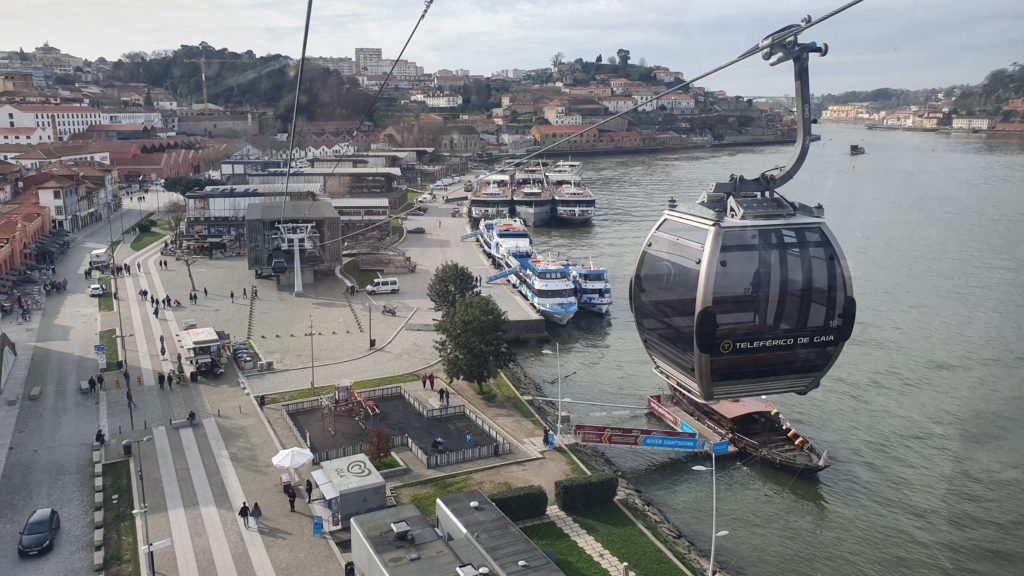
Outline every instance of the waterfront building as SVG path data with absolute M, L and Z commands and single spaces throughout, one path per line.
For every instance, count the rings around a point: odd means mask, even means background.
M 244 244 L 245 230 L 245 218 L 249 204 L 280 202 L 284 201 L 313 200 L 320 194 L 321 188 L 318 184 L 290 183 L 286 194 L 284 184 L 221 186 L 209 186 L 200 191 L 195 191 L 185 194 L 186 217 L 185 222 L 185 235 L 191 242 L 206 245 L 208 254 L 219 250 L 236 251 Z
M 957 129 L 980 130 L 988 130 L 993 129 L 996 125 L 996 118 L 962 116 L 960 117 L 954 117 L 952 121 L 952 128 Z

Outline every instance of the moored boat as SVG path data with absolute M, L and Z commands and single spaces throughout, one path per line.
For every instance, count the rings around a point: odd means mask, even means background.
M 596 203 L 593 193 L 582 183 L 582 163 L 576 162 L 563 161 L 557 163 L 545 172 L 554 200 L 554 214 L 557 219 L 565 222 L 577 224 L 585 224 L 591 221 L 595 212 Z
M 469 201 L 469 214 L 472 219 L 481 219 L 509 218 L 513 210 L 513 201 L 511 191 L 511 177 L 506 174 L 493 174 L 481 180 L 477 189 L 470 194 Z
M 673 404 L 705 426 L 724 437 L 738 449 L 772 465 L 799 474 L 814 474 L 830 467 L 827 451 L 820 452 L 806 436 L 800 433 L 788 422 L 783 422 L 779 412 L 771 403 L 757 398 L 744 398 L 720 401 L 709 404 L 699 403 L 673 389 Z
M 518 265 L 516 258 L 523 257 L 529 258 L 533 256 L 532 238 L 521 219 L 515 218 L 499 218 L 501 219 L 480 220 L 478 238 L 485 254 L 500 268 L 510 268 Z
M 600 314 L 607 314 L 612 303 L 611 286 L 608 277 L 608 271 L 605 267 L 595 266 L 592 262 L 588 264 L 569 264 L 568 269 L 576 290 L 579 309 L 591 311 Z
M 549 223 L 553 216 L 554 202 L 551 192 L 546 185 L 545 176 L 542 164 L 538 162 L 517 170 L 514 176 L 513 187 L 513 199 L 516 217 L 522 219 L 527 226 L 543 226 Z
M 865 148 L 859 145 L 850 145 L 850 155 L 861 155 L 866 153 Z
M 556 260 L 545 258 L 536 258 L 520 257 L 516 259 L 519 265 L 509 277 L 511 283 L 544 318 L 560 325 L 566 325 L 573 317 L 578 309 L 574 285 L 569 276 L 568 270 Z

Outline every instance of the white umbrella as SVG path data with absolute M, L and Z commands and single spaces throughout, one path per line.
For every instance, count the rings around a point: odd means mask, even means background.
M 299 467 L 313 460 L 313 455 L 310 450 L 302 448 L 293 447 L 279 451 L 272 459 L 272 463 L 276 467 L 284 469 Z

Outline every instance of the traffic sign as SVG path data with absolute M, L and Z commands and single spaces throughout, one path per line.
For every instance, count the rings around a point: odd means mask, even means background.
M 575 432 L 598 432 L 616 434 L 621 434 L 643 436 L 663 436 L 683 438 L 696 438 L 696 433 L 674 430 L 651 429 L 645 428 L 630 428 L 611 426 L 578 424 L 574 426 Z
M 671 449 L 676 450 L 694 451 L 697 447 L 697 438 L 685 438 L 658 436 L 641 436 L 640 446 L 651 448 Z
M 641 447 L 692 451 L 698 450 L 698 438 L 677 437 L 661 435 L 648 435 L 620 434 L 608 432 L 584 431 L 577 431 L 577 440 L 582 443 L 628 446 L 637 446 Z
M 96 344 L 98 345 L 94 345 L 94 351 L 98 353 L 101 353 L 105 351 L 105 345 L 101 344 Z
M 728 441 L 720 441 L 712 444 L 711 452 L 716 455 L 723 454 L 727 453 L 730 445 Z

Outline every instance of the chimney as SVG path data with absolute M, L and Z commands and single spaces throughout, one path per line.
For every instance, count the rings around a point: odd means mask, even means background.
M 56 116 L 51 114 L 50 119 L 52 138 L 52 142 L 56 143 L 60 142 L 59 132 L 58 130 Z

